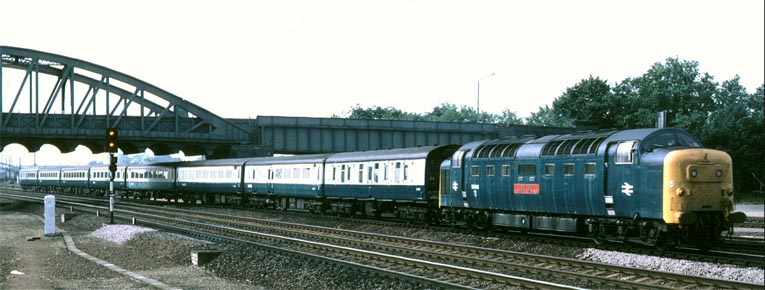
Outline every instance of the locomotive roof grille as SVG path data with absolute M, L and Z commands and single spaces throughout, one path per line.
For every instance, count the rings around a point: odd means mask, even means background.
M 515 138 L 510 138 L 506 139 L 501 139 L 488 142 L 480 146 L 474 151 L 473 158 L 515 158 L 516 154 L 521 146 L 531 140 L 531 138 L 525 138 L 521 139 Z
M 563 135 L 547 140 L 547 142 L 540 142 L 545 144 L 541 151 L 541 156 L 561 156 L 584 155 L 594 155 L 597 153 L 597 149 L 603 141 L 614 133 L 614 130 L 610 130 L 606 131 L 602 131 L 582 133 Z M 539 140 L 534 140 L 538 142 Z
M 605 137 L 598 138 L 573 139 L 563 140 L 558 140 L 547 143 L 543 148 L 541 155 L 546 156 L 580 155 L 592 155 L 596 154 L 598 146 L 607 138 Z

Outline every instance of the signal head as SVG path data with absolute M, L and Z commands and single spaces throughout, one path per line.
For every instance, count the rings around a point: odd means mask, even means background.
M 110 153 L 116 153 L 117 151 L 117 144 L 118 130 L 114 128 L 107 128 L 105 131 L 106 143 L 107 147 L 106 150 Z

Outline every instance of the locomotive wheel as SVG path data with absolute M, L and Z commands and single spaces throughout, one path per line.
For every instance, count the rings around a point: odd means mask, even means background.
M 680 233 L 673 231 L 666 232 L 660 231 L 655 244 L 656 248 L 662 251 L 669 251 L 674 249 L 676 245 L 680 243 L 682 237 Z
M 492 225 L 491 223 L 491 219 L 489 213 L 485 212 L 478 212 L 474 217 L 474 227 L 479 230 L 486 230 L 490 229 Z

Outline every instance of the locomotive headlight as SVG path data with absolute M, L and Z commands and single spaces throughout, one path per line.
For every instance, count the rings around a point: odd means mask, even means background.
M 722 177 L 723 175 L 723 174 L 722 170 L 716 170 L 715 174 L 716 174 L 717 177 Z
M 694 169 L 690 171 L 691 178 L 692 177 L 697 177 L 698 173 L 697 170 Z
M 681 187 L 677 189 L 676 190 L 676 195 L 678 196 L 682 196 L 684 194 L 685 190 Z

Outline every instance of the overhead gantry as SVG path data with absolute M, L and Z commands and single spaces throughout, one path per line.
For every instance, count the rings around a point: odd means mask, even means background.
M 82 60 L 50 53 L 16 47 L 0 46 L 2 65 L 0 73 L 0 149 L 11 143 L 18 143 L 26 147 L 31 152 L 36 152 L 44 144 L 54 145 L 64 153 L 73 151 L 77 145 L 87 146 L 94 153 L 104 152 L 104 128 L 119 128 L 120 148 L 126 154 L 142 152 L 148 147 L 156 154 L 170 154 L 181 150 L 187 155 L 208 155 L 228 157 L 233 147 L 251 145 L 252 137 L 247 130 L 203 108 L 151 84 L 121 72 Z

